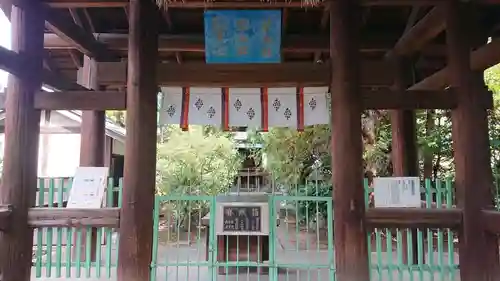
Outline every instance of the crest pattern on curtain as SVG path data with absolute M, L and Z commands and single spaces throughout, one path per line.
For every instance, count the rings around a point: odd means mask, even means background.
M 159 125 L 180 124 L 184 129 L 189 125 L 209 125 L 221 127 L 225 129 L 232 126 L 239 127 L 245 126 L 265 130 L 269 127 L 287 127 L 302 130 L 304 126 L 320 124 L 328 124 L 330 119 L 327 96 L 328 87 L 308 87 L 300 88 L 294 87 L 272 88 L 214 88 L 192 87 L 188 88 L 174 87 L 162 87 L 163 99 L 159 114 Z

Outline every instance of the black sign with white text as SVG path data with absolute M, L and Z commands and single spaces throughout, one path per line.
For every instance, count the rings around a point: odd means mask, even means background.
M 223 206 L 223 231 L 246 232 L 261 232 L 261 216 L 262 212 L 260 206 Z

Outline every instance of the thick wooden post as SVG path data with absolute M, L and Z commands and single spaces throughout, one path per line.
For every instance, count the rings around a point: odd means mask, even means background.
M 158 13 L 155 1 L 145 0 L 131 0 L 129 8 L 129 20 L 130 28 L 128 58 L 127 98 L 127 112 L 124 175 L 124 180 L 120 227 L 120 232 L 118 276 L 118 281 L 140 281 L 149 280 L 152 247 L 153 215 L 155 184 L 157 116 L 157 87 L 156 74 L 157 52 L 157 23 Z
M 0 268 L 2 281 L 26 281 L 30 280 L 33 240 L 33 230 L 28 227 L 28 209 L 34 205 L 36 196 L 39 135 L 40 127 L 40 111 L 34 109 L 34 94 L 40 90 L 42 79 L 41 75 L 43 68 L 43 42 L 44 16 L 42 10 L 38 8 L 39 2 L 33 1 L 22 9 L 18 7 L 12 7 L 11 19 L 12 29 L 12 49 L 23 57 L 23 77 L 9 76 L 9 80 L 6 99 L 5 143 L 2 184 L 0 191 L 0 204 L 8 204 L 13 206 L 13 212 L 9 231 L 5 233 L 0 232 L 0 249 L 1 253 Z
M 492 208 L 492 174 L 490 164 L 490 157 L 487 120 L 487 111 L 481 107 L 478 99 L 479 91 L 484 91 L 484 82 L 479 85 L 477 77 L 470 69 L 470 52 L 476 30 L 477 23 L 472 21 L 470 12 L 474 10 L 473 4 L 464 4 L 457 1 L 450 1 L 447 5 L 446 19 L 447 29 L 448 62 L 450 69 L 450 78 L 451 86 L 458 97 L 458 107 L 452 111 L 452 132 L 456 174 L 456 186 L 458 206 L 463 209 L 463 226 L 459 234 L 460 266 L 461 281 L 475 281 L 498 280 L 498 276 L 492 269 L 492 264 L 498 264 L 498 246 L 496 238 L 485 233 L 481 220 L 481 208 Z
M 104 166 L 105 134 L 105 111 L 83 111 L 82 114 L 81 137 L 80 154 L 80 166 L 96 166 L 100 167 Z M 96 75 L 97 75 L 96 62 L 92 59 L 86 56 L 84 60 L 82 85 L 94 90 L 98 90 L 99 87 Z
M 104 165 L 105 128 L 105 111 L 83 111 L 82 114 L 81 133 L 80 156 L 80 166 L 85 167 L 103 167 Z M 92 59 L 85 56 L 84 61 L 81 85 L 94 90 L 98 90 L 99 87 L 96 75 L 97 75 L 96 62 Z M 90 235 L 91 235 L 91 252 L 89 257 L 86 257 L 87 238 L 86 237 L 87 233 L 86 229 L 82 231 L 81 251 L 81 260 L 86 260 L 86 258 L 90 258 L 93 262 L 96 260 L 97 228 L 92 228 Z
M 337 281 L 369 281 L 369 270 L 367 244 L 367 236 L 365 222 L 365 207 L 364 192 L 362 180 L 363 176 L 362 149 L 361 114 L 362 106 L 360 96 L 360 58 L 358 37 L 359 9 L 357 1 L 349 0 L 330 1 L 330 52 L 333 73 L 332 80 L 332 170 L 333 192 L 335 200 L 334 211 L 335 254 Z
M 416 122 L 414 110 L 393 110 L 390 112 L 392 132 L 392 155 L 393 175 L 397 177 L 414 176 L 418 176 L 419 167 L 418 164 L 418 157 L 416 133 Z M 412 82 L 411 64 L 406 58 L 395 58 L 394 63 L 395 73 L 394 90 L 403 93 Z M 409 241 L 405 231 L 402 236 L 403 248 L 403 261 L 406 265 L 411 261 L 416 262 L 418 259 L 418 249 L 416 231 L 411 231 L 413 239 Z M 412 251 L 411 260 L 408 251 L 408 243 L 411 243 Z

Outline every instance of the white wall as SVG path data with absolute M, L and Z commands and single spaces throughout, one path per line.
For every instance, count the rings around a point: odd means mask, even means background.
M 41 134 L 39 142 L 38 167 L 38 177 L 73 177 L 76 169 L 79 165 L 80 155 L 80 134 Z M 123 155 L 124 145 L 114 139 L 113 144 L 113 153 Z M 3 158 L 4 152 L 4 134 L 0 134 L 0 158 Z M 47 138 L 45 146 L 43 138 Z
M 76 169 L 79 165 L 80 153 L 80 134 L 48 134 L 48 147 L 44 148 L 40 146 L 39 153 L 39 177 L 73 177 Z M 42 149 L 47 149 L 46 167 L 45 172 L 41 170 L 43 158 L 41 156 Z
M 121 142 L 114 139 L 113 140 L 112 149 L 112 153 L 118 155 L 124 155 L 125 153 L 125 148 L 124 143 Z
M 38 163 L 38 177 L 69 177 L 74 175 L 75 171 L 79 164 L 80 152 L 80 134 L 46 134 L 40 136 L 39 144 Z M 4 143 L 5 135 L 0 133 L 0 152 L 1 158 L 3 158 L 4 152 Z M 44 145 L 43 136 L 47 137 L 46 145 Z M 46 160 L 42 159 L 44 155 L 46 155 Z

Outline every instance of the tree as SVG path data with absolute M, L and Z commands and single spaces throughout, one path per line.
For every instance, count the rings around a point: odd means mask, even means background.
M 241 165 L 241 160 L 229 134 L 199 126 L 191 126 L 188 132 L 183 132 L 177 127 L 172 126 L 163 131 L 163 143 L 158 144 L 157 161 L 157 191 L 159 195 L 182 195 L 186 196 L 207 195 L 215 195 L 227 191 L 231 185 Z M 210 202 L 202 201 L 185 201 L 171 202 L 166 207 L 172 212 L 179 227 L 185 227 L 196 222 L 208 212 Z M 188 218 L 192 222 L 187 222 Z

